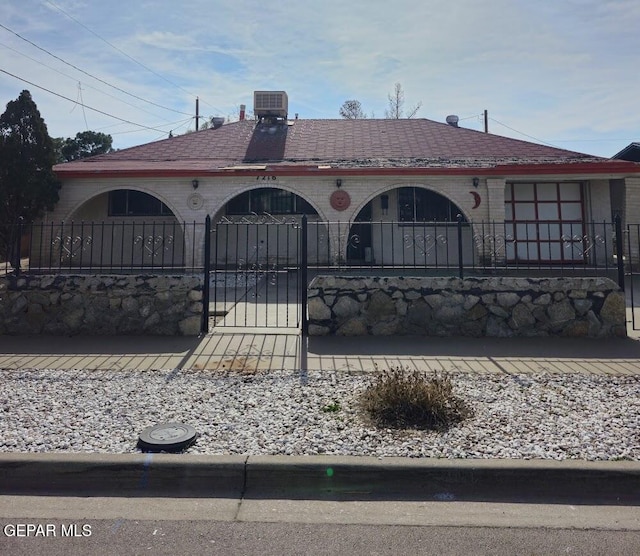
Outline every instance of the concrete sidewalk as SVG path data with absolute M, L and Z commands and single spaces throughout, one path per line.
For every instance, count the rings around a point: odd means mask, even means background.
M 428 370 L 460 371 L 490 373 L 584 373 L 608 375 L 640 375 L 640 340 L 634 339 L 508 338 L 358 337 L 311 337 L 308 342 L 308 369 L 327 371 L 369 371 L 399 366 Z M 29 337 L 0 336 L 0 369 L 41 369 L 134 370 L 181 369 L 259 371 L 300 369 L 300 337 L 297 330 L 249 329 L 214 329 L 213 333 L 200 337 L 147 337 L 143 336 L 101 337 L 94 336 L 58 337 L 39 336 Z

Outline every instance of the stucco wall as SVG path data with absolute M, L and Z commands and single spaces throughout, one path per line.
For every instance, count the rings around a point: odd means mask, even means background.
M 308 294 L 309 335 L 326 335 L 330 334 L 350 336 L 371 335 L 481 336 L 509 337 L 514 336 L 580 336 L 595 337 L 626 336 L 625 297 L 615 282 L 606 278 L 494 278 L 358 277 L 317 276 L 311 283 Z
M 64 335 L 86 334 L 91 335 L 130 335 L 134 334 L 165 335 L 199 335 L 203 310 L 202 299 L 202 276 L 84 276 L 44 275 L 39 276 L 12 277 L 0 279 L 0 334 L 8 335 L 31 334 Z

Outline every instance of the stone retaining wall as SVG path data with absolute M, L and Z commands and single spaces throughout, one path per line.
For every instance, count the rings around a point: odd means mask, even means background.
M 9 335 L 31 334 L 68 335 L 82 334 L 101 335 L 147 334 L 152 335 L 199 335 L 203 308 L 202 300 L 203 278 L 198 276 L 149 276 L 76 275 L 68 276 L 58 275 L 26 276 L 17 278 L 11 277 L 0 279 L 0 334 Z
M 478 337 L 544 336 L 595 337 L 626 336 L 626 310 L 624 294 L 613 280 L 605 278 L 495 278 L 357 277 L 318 276 L 312 280 L 308 294 L 309 334 L 315 336 L 332 334 L 345 336 L 384 335 L 467 336 Z

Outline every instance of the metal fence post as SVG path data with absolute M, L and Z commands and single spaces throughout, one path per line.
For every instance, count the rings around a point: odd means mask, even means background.
M 463 218 L 461 214 L 457 214 L 457 227 L 458 249 L 458 264 L 459 278 L 463 279 L 464 275 L 463 268 L 463 257 L 462 234 L 462 222 Z
M 15 276 L 19 276 L 21 271 L 21 242 L 23 231 L 23 225 L 24 219 L 21 215 L 17 220 L 17 224 L 14 228 L 16 235 L 15 239 L 11 243 L 10 249 L 14 251 L 10 259 L 11 264 L 14 270 Z
M 624 257 L 624 247 L 621 217 L 616 213 L 614 221 L 615 225 L 616 245 L 617 263 L 618 279 L 618 283 L 623 292 L 625 289 Z
M 300 279 L 301 285 L 300 289 L 301 295 L 301 350 L 300 357 L 301 371 L 307 372 L 307 350 L 308 330 L 307 307 L 308 263 L 308 248 L 307 244 L 308 230 L 308 223 L 306 214 L 303 214 L 301 222 L 301 236 L 300 241 L 301 245 L 300 270 Z
M 204 263 L 203 274 L 204 278 L 203 289 L 203 315 L 202 319 L 201 332 L 205 334 L 209 333 L 209 310 L 210 288 L 210 269 L 211 235 L 211 219 L 210 215 L 207 215 L 205 221 L 204 256 Z

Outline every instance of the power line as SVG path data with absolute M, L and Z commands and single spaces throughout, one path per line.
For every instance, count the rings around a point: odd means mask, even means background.
M 482 114 L 477 114 L 475 115 L 469 116 L 467 117 L 459 118 L 459 121 L 469 120 L 470 119 L 477 118 L 481 118 L 482 116 Z
M 93 111 L 120 121 L 142 128 L 159 132 L 164 130 L 158 128 L 136 123 L 113 115 L 87 105 L 81 104 L 81 106 Z M 77 101 L 43 87 L 9 72 L 0 68 L 0 72 L 10 76 L 23 82 L 54 95 L 74 103 L 77 103 Z
M 551 143 L 526 134 L 508 126 L 497 120 L 490 117 L 488 118 L 502 126 L 522 135 L 551 146 L 556 146 L 552 143 L 562 143 L 585 142 L 609 142 L 626 141 L 633 142 L 635 139 L 623 138 L 584 139 L 553 139 Z M 460 121 L 476 118 L 482 118 L 483 114 L 476 115 L 460 118 Z
M 189 123 L 194 118 L 187 118 L 187 119 L 169 123 L 162 125 L 170 126 L 174 126 L 178 125 L 178 128 L 171 128 L 174 129 L 178 129 Z M 142 131 L 142 130 L 137 129 L 135 130 L 118 131 L 110 133 L 110 135 L 117 135 L 134 133 Z M 107 129 L 105 126 L 99 129 Z M 120 124 L 113 124 L 116 125 L 122 125 Z M 107 126 L 110 127 L 112 126 Z M 167 132 L 162 132 L 165 133 Z
M 45 0 L 46 3 L 58 10 L 67 17 L 102 41 L 121 54 L 136 64 L 173 86 L 193 96 L 199 96 L 194 94 L 156 72 L 116 46 L 100 35 L 78 20 L 54 3 L 49 0 Z M 209 104 L 205 101 L 201 99 L 203 103 L 207 105 L 221 113 L 223 112 L 217 108 Z
M 557 143 L 568 142 L 613 142 L 624 141 L 633 142 L 636 140 L 632 138 L 604 138 L 600 139 L 573 139 L 553 140 Z
M 73 108 L 71 112 L 75 109 L 75 107 L 79 105 L 82 106 L 82 111 L 85 124 L 86 130 L 89 131 L 89 127 L 87 122 L 86 113 L 83 104 L 84 102 L 82 96 L 82 91 L 81 82 L 78 82 L 78 98 L 76 99 L 76 103 Z M 79 97 L 80 103 L 77 102 Z
M 548 142 L 535 137 L 529 135 L 513 128 L 493 118 L 488 118 L 492 121 L 510 130 L 529 138 L 541 143 L 554 147 L 558 147 Z
M 0 45 L 30 60 L 74 81 L 78 81 L 76 78 L 53 67 L 22 52 L 10 46 L 0 42 Z M 88 83 L 84 83 L 85 87 L 89 88 L 111 98 L 134 108 L 139 111 L 143 112 L 154 117 L 161 118 L 161 117 L 146 110 L 123 99 L 92 86 Z
M 102 83 L 127 95 L 160 108 L 184 115 L 191 115 L 188 113 L 176 110 L 172 108 L 166 107 L 143 98 L 128 92 L 121 88 L 111 84 L 106 81 L 87 72 L 47 50 L 0 23 L 0 27 L 6 30 L 22 40 L 28 43 L 36 48 L 80 72 Z

